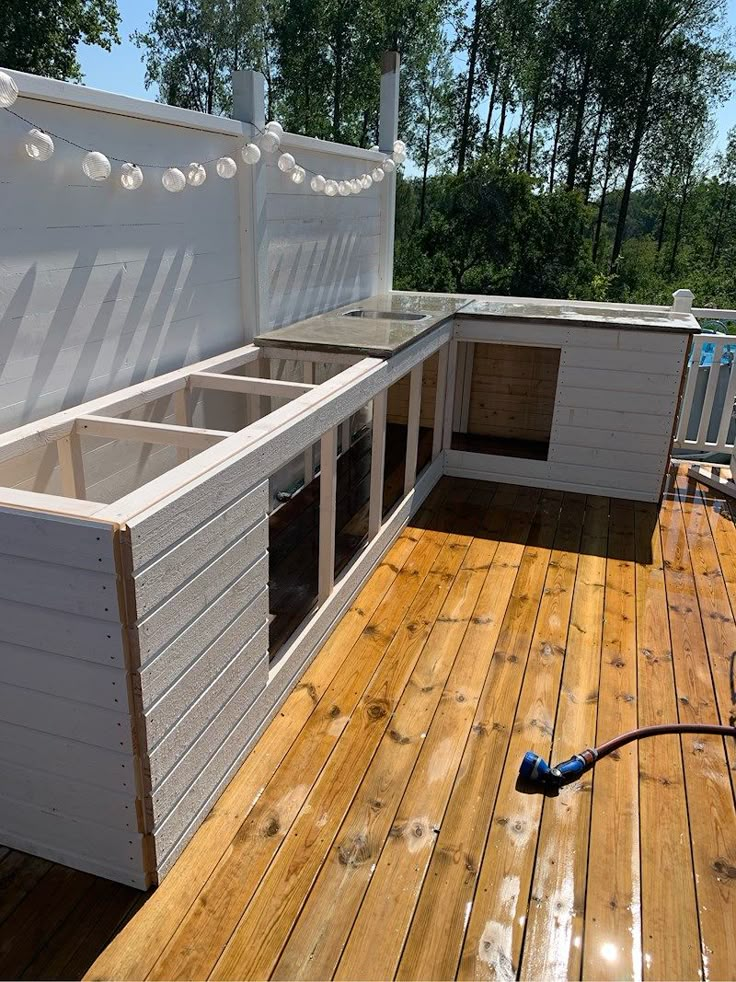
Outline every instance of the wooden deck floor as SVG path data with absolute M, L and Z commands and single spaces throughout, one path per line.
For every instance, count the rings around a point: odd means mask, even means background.
M 733 710 L 733 661 L 736 650 L 736 530 L 733 506 L 674 473 L 662 507 L 445 479 L 378 568 L 162 886 L 134 910 L 135 894 L 119 887 L 9 852 L 0 862 L 0 962 L 5 977 L 69 977 L 86 969 L 90 978 L 545 978 L 733 978 L 736 973 L 736 812 L 734 806 L 735 746 L 714 738 L 666 737 L 628 747 L 554 799 L 523 795 L 514 788 L 519 761 L 527 748 L 557 760 L 627 729 L 659 721 L 727 721 Z

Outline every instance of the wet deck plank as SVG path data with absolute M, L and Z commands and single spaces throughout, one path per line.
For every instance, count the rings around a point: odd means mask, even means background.
M 667 737 L 631 746 L 552 800 L 523 795 L 515 787 L 519 761 L 525 749 L 563 757 L 635 725 L 668 720 L 726 721 L 734 708 L 730 672 L 735 643 L 736 529 L 732 507 L 713 491 L 699 489 L 682 474 L 670 482 L 662 508 L 446 479 L 388 553 L 161 887 L 143 901 L 132 891 L 12 852 L 1 852 L 0 969 L 1 977 L 178 978 L 232 977 L 569 978 L 733 977 L 736 844 L 734 784 L 724 740 Z

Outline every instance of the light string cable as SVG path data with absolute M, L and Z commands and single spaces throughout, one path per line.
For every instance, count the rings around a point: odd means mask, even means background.
M 206 179 L 205 165 L 214 163 L 219 176 L 226 179 L 233 177 L 237 170 L 237 164 L 231 157 L 219 156 L 191 163 L 186 168 L 186 174 L 175 165 L 149 162 L 132 162 L 125 158 L 105 154 L 78 143 L 66 136 L 43 128 L 11 107 L 20 94 L 8 74 L 0 72 L 0 106 L 18 120 L 31 128 L 26 137 L 25 151 L 31 159 L 41 161 L 48 160 L 54 151 L 53 140 L 57 140 L 85 153 L 82 168 L 87 177 L 96 181 L 106 180 L 111 174 L 110 160 L 121 164 L 120 184 L 127 189 L 136 189 L 143 184 L 143 169 L 163 171 L 162 182 L 165 189 L 171 191 L 182 191 L 188 184 L 194 187 L 201 186 Z M 307 174 L 311 176 L 310 187 L 316 193 L 323 193 L 329 196 L 356 194 L 371 187 L 406 159 L 405 144 L 397 139 L 391 154 L 378 161 L 372 170 L 351 178 L 337 180 L 328 178 L 301 164 L 288 152 L 279 153 L 277 165 L 297 185 L 303 183 Z M 277 121 L 270 121 L 263 129 L 254 123 L 246 123 L 254 130 L 261 145 L 269 153 L 280 151 L 283 128 Z M 222 134 L 238 141 L 233 153 L 239 151 L 244 162 L 252 166 L 261 159 L 261 148 L 254 142 L 242 142 L 242 138 L 233 134 Z

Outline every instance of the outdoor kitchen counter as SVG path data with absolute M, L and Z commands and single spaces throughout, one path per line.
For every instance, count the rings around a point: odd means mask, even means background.
M 560 300 L 515 298 L 470 298 L 462 308 L 463 318 L 494 319 L 516 321 L 564 324 L 623 330 L 699 333 L 700 327 L 696 319 L 689 313 L 677 312 L 665 307 L 654 307 L 643 305 L 619 305 Z
M 420 294 L 393 293 L 375 296 L 258 336 L 252 342 L 260 346 L 322 351 L 329 353 L 345 353 L 383 358 L 389 358 L 450 319 L 470 301 L 470 297 Z M 358 311 L 363 313 L 351 317 L 350 311 Z M 412 315 L 419 315 L 419 319 L 413 319 Z M 386 317 L 376 317 L 383 312 Z

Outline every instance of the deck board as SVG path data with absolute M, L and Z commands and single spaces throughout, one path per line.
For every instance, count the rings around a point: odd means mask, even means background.
M 736 529 L 733 507 L 715 491 L 690 483 L 684 471 L 671 475 L 661 507 L 445 478 L 385 556 L 162 885 L 149 896 L 0 847 L 0 977 L 41 978 L 450 978 L 733 978 L 736 973 L 736 812 L 733 769 L 736 747 L 716 738 L 661 737 L 626 748 L 555 798 L 525 795 L 515 788 L 518 763 L 525 749 L 562 758 L 635 725 L 668 720 L 726 721 L 735 708 L 730 676 L 735 642 Z

